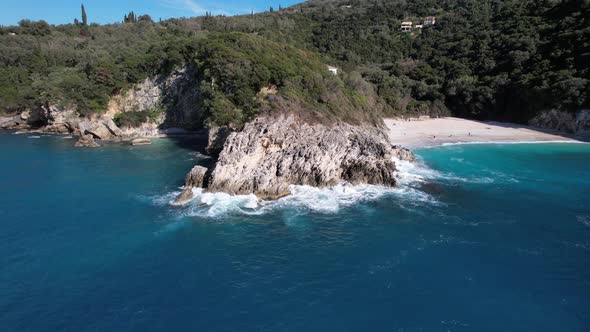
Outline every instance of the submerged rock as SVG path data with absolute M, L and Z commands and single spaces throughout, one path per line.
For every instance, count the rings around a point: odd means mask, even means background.
M 205 181 L 208 170 L 207 168 L 200 166 L 195 166 L 187 175 L 185 181 L 185 187 L 183 191 L 175 200 L 171 205 L 183 205 L 189 202 L 194 198 L 192 190 L 194 188 L 201 188 L 205 186 Z
M 79 138 L 79 139 L 75 144 L 76 147 L 98 147 L 100 146 L 95 140 L 93 136 L 88 134 L 89 135 L 84 135 Z
M 308 185 L 318 187 L 325 187 L 345 182 L 353 184 L 368 184 L 390 186 L 396 186 L 395 167 L 395 159 L 414 160 L 414 155 L 406 149 L 392 146 L 381 129 L 369 125 L 357 126 L 341 123 L 332 125 L 310 124 L 300 120 L 294 115 L 276 117 L 262 116 L 247 124 L 242 131 L 231 133 L 226 140 L 217 162 L 203 186 L 210 192 L 225 192 L 231 194 L 253 194 L 262 199 L 275 199 L 290 194 L 289 186 L 294 185 Z M 188 176 L 186 188 L 190 187 Z M 182 194 L 179 200 L 187 199 Z
M 143 138 L 137 138 L 139 139 L 134 139 L 129 143 L 133 146 L 137 146 L 148 145 L 152 144 L 152 143 L 151 139 Z

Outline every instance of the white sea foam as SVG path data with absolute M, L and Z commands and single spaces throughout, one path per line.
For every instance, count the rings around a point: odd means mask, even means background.
M 308 186 L 290 186 L 291 194 L 275 201 L 266 201 L 260 200 L 254 195 L 231 195 L 224 193 L 208 193 L 201 189 L 193 189 L 194 199 L 188 204 L 182 207 L 176 207 L 181 215 L 218 218 L 229 215 L 259 215 L 269 213 L 278 209 L 290 209 L 328 214 L 338 213 L 341 209 L 352 206 L 361 202 L 373 201 L 385 198 L 402 207 L 411 209 L 420 206 L 444 205 L 430 194 L 420 189 L 422 185 L 436 181 L 451 181 L 455 183 L 464 183 L 487 184 L 497 181 L 509 181 L 518 182 L 518 180 L 495 174 L 487 176 L 464 178 L 451 173 L 443 173 L 427 167 L 422 161 L 409 162 L 395 159 L 397 171 L 395 175 L 399 185 L 393 188 L 373 185 L 354 185 L 343 183 L 327 188 L 319 188 Z M 155 205 L 166 205 L 173 201 L 180 192 L 173 192 L 151 199 Z
M 423 183 L 429 180 L 431 180 L 444 177 L 445 176 L 441 173 L 425 166 L 420 160 L 413 162 L 402 160 L 394 159 L 396 166 L 397 170 L 396 175 L 398 182 L 401 186 L 405 186 L 410 185 L 416 183 Z
M 180 194 L 180 191 L 173 191 L 175 192 L 170 192 L 166 194 L 157 196 L 147 197 L 154 205 L 159 206 L 164 206 L 168 205 L 172 201 Z
M 190 152 L 189 155 L 189 159 L 187 160 L 193 160 L 200 161 L 207 160 L 211 159 L 211 156 L 205 155 L 199 152 Z
M 399 184 L 403 186 L 412 186 L 413 184 L 430 182 L 436 180 L 445 180 L 457 182 L 486 184 L 494 182 L 494 179 L 490 177 L 485 177 L 465 178 L 457 176 L 451 173 L 443 173 L 432 169 L 423 164 L 420 160 L 413 162 L 399 160 L 395 160 L 397 169 L 397 176 Z
M 360 202 L 374 200 L 378 199 L 391 192 L 391 189 L 379 186 L 365 185 L 354 186 L 349 184 L 344 183 L 328 188 L 319 188 L 308 186 L 290 186 L 291 195 L 274 202 L 273 207 L 292 207 L 305 209 L 316 212 L 325 213 L 336 213 L 342 208 L 351 206 Z
M 266 201 L 260 200 L 254 195 L 231 195 L 224 193 L 207 193 L 199 188 L 193 189 L 194 199 L 182 209 L 182 214 L 189 216 L 212 217 L 219 217 L 230 214 L 257 215 L 268 213 L 276 209 L 289 208 L 303 209 L 321 213 L 337 213 L 341 208 L 353 205 L 361 201 L 374 200 L 392 191 L 388 188 L 367 185 L 357 186 L 343 184 L 328 188 L 317 188 L 309 186 L 290 186 L 291 195 L 274 201 Z M 153 201 L 158 204 L 164 200 L 172 201 L 174 195 L 167 194 Z
M 354 185 L 343 183 L 327 188 L 320 188 L 308 186 L 290 186 L 291 194 L 275 201 L 266 201 L 260 200 L 254 195 L 231 195 L 224 193 L 208 193 L 199 188 L 193 189 L 194 199 L 185 206 L 177 207 L 181 215 L 218 218 L 228 215 L 259 215 L 268 213 L 278 209 L 291 209 L 328 214 L 338 213 L 341 209 L 352 206 L 361 202 L 373 201 L 387 197 L 398 203 L 403 202 L 402 206 L 414 207 L 421 204 L 439 204 L 434 197 L 418 189 L 417 184 L 441 177 L 441 174 L 426 167 L 420 162 L 414 163 L 396 160 L 398 170 L 396 174 L 399 185 L 394 188 L 371 185 Z M 170 204 L 180 192 L 176 191 L 151 199 L 154 205 Z
M 232 213 L 245 214 L 260 214 L 265 212 L 261 207 L 261 203 L 256 196 L 252 194 L 248 195 L 230 195 L 226 193 L 206 193 L 200 188 L 194 188 L 193 191 L 194 198 L 184 209 L 183 214 L 187 216 L 217 217 Z
M 578 222 L 582 223 L 584 226 L 589 227 L 590 227 L 590 216 L 577 216 L 577 218 Z
M 42 137 L 40 136 L 30 136 L 27 138 L 32 139 L 39 139 Z

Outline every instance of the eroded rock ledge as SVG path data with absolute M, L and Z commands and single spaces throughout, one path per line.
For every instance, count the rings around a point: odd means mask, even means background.
M 231 194 L 247 194 L 254 193 L 259 199 L 275 199 L 289 194 L 290 185 L 307 185 L 319 187 L 331 186 L 343 182 L 354 184 L 368 184 L 390 186 L 396 186 L 396 167 L 394 159 L 415 160 L 414 156 L 409 150 L 391 145 L 386 136 L 380 129 L 372 126 L 357 126 L 341 123 L 329 126 L 317 124 L 309 124 L 300 120 L 294 115 L 284 116 L 262 116 L 247 124 L 241 131 L 230 133 L 225 140 L 216 165 L 208 170 L 200 166 L 195 167 L 187 176 L 184 192 L 176 200 L 175 204 L 184 204 L 192 199 L 192 187 L 202 187 L 211 192 L 225 192 Z M 219 140 L 214 138 L 209 140 L 219 145 Z

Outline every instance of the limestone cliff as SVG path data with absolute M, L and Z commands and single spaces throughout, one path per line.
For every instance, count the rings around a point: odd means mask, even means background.
M 386 136 L 380 129 L 369 125 L 355 126 L 344 123 L 328 125 L 306 123 L 293 114 L 279 116 L 261 116 L 250 122 L 240 131 L 231 133 L 225 141 L 216 164 L 212 169 L 206 172 L 201 168 L 196 168 L 187 176 L 186 189 L 175 203 L 181 204 L 191 199 L 190 187 L 202 186 L 210 192 L 226 192 L 232 194 L 255 194 L 262 199 L 274 199 L 290 194 L 290 185 L 307 185 L 319 187 L 331 186 L 343 182 L 354 184 L 369 184 L 389 186 L 396 186 L 396 170 L 395 159 L 414 160 L 413 154 L 405 149 L 391 145 Z
M 12 116 L 0 118 L 0 128 L 5 129 L 32 130 L 40 132 L 57 133 L 71 133 L 81 137 L 85 135 L 91 135 L 94 139 L 105 140 L 115 140 L 139 137 L 153 137 L 172 132 L 177 133 L 179 128 L 192 128 L 202 124 L 202 112 L 195 108 L 199 97 L 199 92 L 193 67 L 189 66 L 172 72 L 169 75 L 149 78 L 136 85 L 130 89 L 112 97 L 107 110 L 103 113 L 95 114 L 85 117 L 81 117 L 76 105 L 61 103 L 45 104 Z M 117 115 L 128 112 L 141 112 L 155 110 L 161 111 L 159 116 L 136 127 L 125 127 L 119 128 L 114 121 Z M 90 142 L 87 138 L 80 142 L 79 146 L 86 146 L 85 142 Z

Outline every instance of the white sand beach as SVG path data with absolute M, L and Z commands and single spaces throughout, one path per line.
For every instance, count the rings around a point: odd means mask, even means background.
M 503 142 L 578 142 L 565 133 L 509 123 L 493 122 L 482 122 L 457 118 L 447 117 L 448 118 L 406 119 L 383 119 L 389 130 L 389 137 L 393 144 L 403 146 L 411 149 L 438 146 L 447 143 Z

